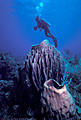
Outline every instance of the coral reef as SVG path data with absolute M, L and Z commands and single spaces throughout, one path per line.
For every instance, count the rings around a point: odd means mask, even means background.
M 68 58 L 62 57 L 61 53 L 53 46 L 46 40 L 38 45 L 32 46 L 32 48 L 25 58 L 24 63 L 25 64 L 20 64 L 23 63 L 23 62 L 17 61 L 12 57 L 8 54 L 4 53 L 0 53 L 0 118 L 2 118 L 5 120 L 11 118 L 25 118 L 35 120 L 50 120 L 54 119 L 61 120 L 65 119 L 72 120 L 79 120 L 81 117 L 81 110 L 80 112 L 81 104 L 81 97 L 80 92 L 81 86 L 80 81 L 81 83 L 81 59 L 75 63 L 76 62 L 68 62 L 74 60 L 71 56 L 69 61 Z M 63 105 L 64 103 L 65 107 L 64 108 L 62 108 L 61 117 L 60 116 L 59 106 L 58 104 L 55 110 L 55 104 L 54 105 L 52 101 L 53 99 L 53 94 L 56 98 L 56 102 L 55 103 L 58 103 Z M 60 96 L 58 91 L 61 90 L 62 93 L 62 90 L 65 83 L 66 88 L 64 93 Z M 67 104 L 64 95 L 70 101 L 67 108 Z M 52 82 L 48 82 L 48 80 L 53 80 L 51 79 L 55 79 L 55 80 L 52 85 Z M 75 100 L 76 110 L 73 109 L 74 103 Z M 66 115 L 65 111 L 69 111 L 69 115 Z M 71 110 L 69 107 L 72 103 Z M 54 94 L 56 90 L 58 94 Z M 45 105 L 43 102 L 45 97 Z M 47 85 L 49 87 L 46 87 L 46 83 Z M 59 99 L 58 95 L 59 96 L 61 97 Z M 45 89 L 47 89 L 46 93 Z M 46 88 L 51 88 L 49 89 Z M 62 103 L 63 100 L 63 104 Z
M 16 78 L 18 74 L 18 69 L 17 71 L 18 68 L 17 63 L 14 58 L 14 57 L 9 56 L 8 53 L 0 53 L 0 79 L 4 79 L 2 80 L 6 79 L 4 80 L 15 79 Z
M 64 75 L 67 80 L 64 80 L 68 82 L 70 79 L 71 77 L 71 81 L 69 85 L 68 83 L 68 88 L 74 99 L 76 104 L 77 111 L 79 116 L 81 117 L 81 57 L 77 55 L 72 55 L 72 52 L 71 54 L 69 50 L 68 50 L 68 54 L 66 53 L 65 55 L 64 53 L 65 63 L 65 74 Z
M 13 98 L 14 98 L 13 94 L 14 96 L 13 91 L 14 83 L 11 79 L 10 81 L 4 80 L 0 80 L 0 118 L 2 118 L 6 119 L 9 118 L 9 113 L 8 113 L 10 108 L 14 101 Z M 12 94 L 12 95 L 11 96 L 11 94 Z M 6 117 L 7 117 L 8 118 L 6 118 Z

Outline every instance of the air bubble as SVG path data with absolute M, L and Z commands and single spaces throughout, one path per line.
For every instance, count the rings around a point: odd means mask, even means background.
M 40 2 L 39 6 L 40 4 L 40 7 L 42 7 L 44 6 L 43 2 Z

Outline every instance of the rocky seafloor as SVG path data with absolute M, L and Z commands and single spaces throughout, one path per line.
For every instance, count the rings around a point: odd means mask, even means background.
M 23 61 L 19 61 L 12 57 L 7 53 L 0 52 L 0 57 L 0 118 L 1 120 L 20 119 L 20 118 L 26 120 L 80 120 L 81 118 L 81 59 L 80 57 L 74 56 L 67 54 L 61 55 L 61 53 L 52 45 L 46 41 L 46 40 L 39 44 L 41 45 L 32 46 L 32 48 L 27 54 L 24 60 Z

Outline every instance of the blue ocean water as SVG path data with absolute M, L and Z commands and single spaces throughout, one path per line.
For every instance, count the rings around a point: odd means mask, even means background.
M 61 77 L 62 85 L 64 85 L 65 84 L 72 95 L 73 99 L 75 100 L 76 106 L 78 112 L 77 120 L 79 120 L 79 115 L 81 118 L 81 64 L 81 57 L 76 55 L 72 56 L 71 52 L 75 54 L 81 55 L 81 0 L 0 0 L 0 83 L 0 87 L 1 93 L 0 91 L 0 96 L 3 96 L 2 98 L 0 97 L 1 102 L 0 106 L 2 105 L 0 116 L 3 115 L 6 120 L 7 114 L 5 115 L 8 111 L 10 109 L 11 116 L 16 116 L 16 114 L 20 117 L 24 115 L 27 115 L 27 109 L 25 109 L 26 105 L 28 105 L 28 112 L 31 112 L 30 107 L 31 105 L 31 108 L 35 103 L 37 107 L 38 107 L 37 100 L 40 104 L 39 99 L 39 95 L 35 93 L 34 94 L 32 93 L 33 89 L 28 91 L 24 94 L 24 83 L 30 84 L 28 86 L 32 88 L 31 84 L 35 84 L 35 82 L 30 83 L 33 81 L 33 76 L 31 79 L 32 71 L 30 61 L 30 56 L 29 59 L 29 67 L 24 59 L 24 66 L 22 58 L 23 56 L 28 57 L 26 55 L 33 45 L 38 44 L 40 44 L 43 40 L 48 39 L 51 44 L 54 44 L 51 38 L 47 38 L 45 35 L 44 31 L 40 31 L 39 28 L 36 32 L 33 27 L 37 25 L 35 20 L 36 16 L 40 16 L 40 18 L 45 20 L 46 22 L 50 24 L 50 32 L 56 37 L 58 44 L 57 49 L 62 53 L 65 51 L 68 54 L 63 54 L 65 56 L 63 56 L 65 63 L 65 67 L 64 64 L 65 70 L 62 77 L 62 75 L 61 74 L 57 74 L 58 79 L 59 78 Z M 57 61 L 58 57 L 56 54 L 57 60 L 56 58 L 57 63 L 55 63 L 58 68 L 59 65 L 59 70 L 55 68 L 55 72 L 51 72 L 48 68 L 48 72 L 53 73 L 55 78 L 52 79 L 57 79 L 56 76 L 56 72 L 61 72 L 60 68 L 61 68 L 60 64 L 58 65 L 56 64 L 60 61 Z M 6 99 L 1 99 L 4 97 L 10 99 L 10 100 L 8 100 L 13 102 L 7 104 L 7 101 L 6 103 L 6 107 L 8 104 L 9 108 L 5 107 L 4 108 Z M 7 92 L 2 88 L 7 88 L 5 87 L 10 87 L 9 92 Z M 20 58 L 18 59 L 9 56 L 11 54 L 16 56 Z M 33 105 L 33 101 L 34 102 L 32 95 L 37 99 Z M 5 53 L 5 54 L 1 53 L 1 51 L 11 53 L 9 54 Z M 11 90 L 11 87 L 14 85 L 15 90 Z M 38 84 L 38 79 L 37 82 L 39 88 L 41 88 L 39 82 Z M 23 104 L 26 99 L 28 103 L 27 103 L 23 105 Z M 12 99 L 8 98 L 9 94 L 11 95 L 11 98 Z M 30 117 L 33 115 L 28 113 Z M 27 75 L 30 77 L 28 80 Z M 40 75 L 39 78 L 43 78 Z M 18 99 L 18 101 L 14 101 Z M 33 65 L 33 60 L 32 63 Z M 38 71 L 39 72 L 42 70 Z M 35 73 L 37 72 L 36 70 Z M 27 99 L 24 98 L 26 97 Z M 19 113 L 20 110 L 20 115 Z
M 50 29 L 51 33 L 57 38 L 58 42 L 58 49 L 62 51 L 62 50 L 66 49 L 70 49 L 71 50 L 75 53 L 81 53 L 81 0 L 0 0 L 0 50 L 5 51 L 11 52 L 13 54 L 18 56 L 22 56 L 26 54 L 28 49 L 30 49 L 32 45 L 37 44 L 38 44 L 44 40 L 45 39 L 47 39 L 43 31 L 40 32 L 40 30 L 34 31 L 33 27 L 36 25 L 35 19 L 37 15 L 49 22 L 51 24 Z M 49 39 L 52 44 L 53 44 L 53 40 Z

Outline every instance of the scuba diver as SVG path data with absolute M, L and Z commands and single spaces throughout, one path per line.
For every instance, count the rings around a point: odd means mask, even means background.
M 45 33 L 46 36 L 52 38 L 52 39 L 55 44 L 56 49 L 57 47 L 57 41 L 55 37 L 51 34 L 49 29 L 50 25 L 50 24 L 39 18 L 39 16 L 36 17 L 37 26 L 34 27 L 34 30 L 37 30 L 39 27 L 41 32 L 42 28 L 43 29 Z

